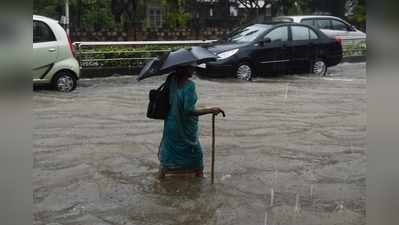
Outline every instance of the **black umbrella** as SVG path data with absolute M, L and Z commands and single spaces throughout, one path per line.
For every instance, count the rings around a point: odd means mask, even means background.
M 200 47 L 192 47 L 190 48 L 183 48 L 173 51 L 151 60 L 145 66 L 141 71 L 137 79 L 141 80 L 148 77 L 165 74 L 172 72 L 176 67 L 176 66 L 187 65 L 199 64 L 211 61 L 215 61 L 218 57 L 207 49 Z
M 148 77 L 159 75 L 163 75 L 162 74 L 160 70 L 163 64 L 163 63 L 168 56 L 169 54 L 169 52 L 157 57 L 152 59 L 148 62 L 146 64 L 142 69 L 139 74 L 137 80 L 139 80 L 139 81 Z

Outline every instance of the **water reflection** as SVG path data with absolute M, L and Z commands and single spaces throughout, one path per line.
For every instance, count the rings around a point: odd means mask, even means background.
M 174 176 L 159 180 L 156 178 L 152 179 L 152 192 L 138 195 L 138 198 L 136 202 L 130 206 L 129 213 L 130 219 L 141 224 L 215 224 L 215 213 L 220 204 L 220 203 L 215 197 L 215 188 L 209 184 L 208 180 L 195 177 L 181 176 Z

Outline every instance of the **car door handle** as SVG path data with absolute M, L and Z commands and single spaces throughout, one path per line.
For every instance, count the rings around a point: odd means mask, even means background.
M 50 52 L 55 52 L 57 50 L 54 48 L 52 48 L 47 50 Z

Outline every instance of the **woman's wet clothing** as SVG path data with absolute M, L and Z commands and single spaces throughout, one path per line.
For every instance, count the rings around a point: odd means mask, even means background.
M 182 87 L 178 88 L 175 76 L 173 74 L 168 82 L 169 92 L 169 98 L 170 108 L 167 117 L 164 122 L 164 127 L 162 140 L 160 146 L 160 163 L 162 169 L 167 169 L 176 170 L 180 169 L 185 170 L 194 170 L 203 168 L 203 156 L 198 134 L 198 117 L 193 114 L 197 100 L 197 96 L 194 81 L 188 80 Z

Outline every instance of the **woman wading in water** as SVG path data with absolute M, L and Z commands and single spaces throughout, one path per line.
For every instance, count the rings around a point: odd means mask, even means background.
M 195 83 L 190 79 L 194 70 L 193 66 L 179 66 L 173 74 L 169 75 L 168 79 L 169 97 L 170 108 L 167 117 L 164 122 L 163 136 L 160 145 L 158 155 L 160 162 L 159 178 L 163 178 L 168 171 L 187 171 L 194 172 L 196 176 L 203 177 L 203 156 L 198 134 L 198 117 L 203 115 L 224 113 L 222 109 L 217 107 L 201 109 L 196 109 L 197 96 L 195 88 Z

